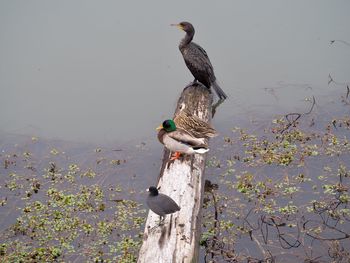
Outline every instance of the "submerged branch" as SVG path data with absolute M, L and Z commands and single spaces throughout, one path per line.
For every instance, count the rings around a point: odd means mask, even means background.
M 315 97 L 313 96 L 312 104 L 311 107 L 308 112 L 304 113 L 290 113 L 285 115 L 285 119 L 289 122 L 288 123 L 284 129 L 282 129 L 280 133 L 282 134 L 291 127 L 291 126 L 296 127 L 297 122 L 300 118 L 301 116 L 310 114 L 313 110 L 316 103 Z M 295 119 L 291 119 L 289 118 L 294 116 L 296 116 L 296 118 Z

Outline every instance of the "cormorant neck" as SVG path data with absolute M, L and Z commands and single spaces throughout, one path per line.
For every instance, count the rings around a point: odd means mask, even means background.
M 189 44 L 192 40 L 194 36 L 194 31 L 190 31 L 192 32 L 186 32 L 186 35 L 185 36 L 181 41 L 179 45 L 180 50 L 181 49 Z

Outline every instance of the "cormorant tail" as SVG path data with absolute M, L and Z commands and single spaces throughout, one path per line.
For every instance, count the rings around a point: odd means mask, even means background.
M 228 97 L 227 96 L 225 93 L 217 83 L 215 80 L 212 84 L 212 86 L 218 96 L 220 100 L 224 100 Z

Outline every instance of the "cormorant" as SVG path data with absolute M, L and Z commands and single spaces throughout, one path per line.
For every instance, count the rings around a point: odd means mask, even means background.
M 213 68 L 213 67 L 205 50 L 197 44 L 192 41 L 194 36 L 195 30 L 192 24 L 188 22 L 182 22 L 178 24 L 172 24 L 172 26 L 175 26 L 182 30 L 186 32 L 185 37 L 180 41 L 179 48 L 183 56 L 185 62 L 188 68 L 194 77 L 196 82 L 197 80 L 207 87 L 209 90 L 212 85 L 220 100 L 226 100 L 227 96 L 217 83 Z

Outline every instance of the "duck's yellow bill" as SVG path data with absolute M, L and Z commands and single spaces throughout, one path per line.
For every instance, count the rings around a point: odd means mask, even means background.
M 160 130 L 163 129 L 163 126 L 161 125 L 155 129 L 158 131 Z

